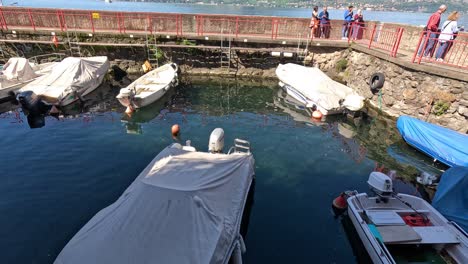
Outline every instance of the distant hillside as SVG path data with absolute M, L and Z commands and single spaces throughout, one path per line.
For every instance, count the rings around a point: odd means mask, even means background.
M 327 6 L 335 8 L 343 8 L 351 4 L 356 7 L 371 10 L 394 11 L 433 12 L 443 3 L 438 0 L 374 0 L 352 1 L 345 1 L 341 0 L 329 1 L 324 0 L 318 1 L 285 0 L 262 0 L 258 1 L 252 0 L 128 0 L 126 1 L 149 2 L 182 3 L 197 4 L 195 3 L 216 4 L 241 5 L 252 6 L 279 7 L 311 8 L 314 5 L 323 6 Z M 460 11 L 467 14 L 468 8 L 468 0 L 448 0 L 442 2 L 447 5 L 450 11 Z

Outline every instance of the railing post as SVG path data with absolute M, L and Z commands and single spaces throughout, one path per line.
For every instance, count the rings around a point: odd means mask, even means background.
M 3 10 L 4 9 L 0 8 L 0 15 L 1 15 L 0 19 L 2 23 L 2 29 L 5 28 L 5 30 L 8 30 L 8 27 L 6 21 L 4 17 Z
M 274 39 L 275 25 L 275 18 L 272 18 L 272 26 L 271 39 Z
M 236 16 L 236 35 L 235 33 L 236 37 L 237 38 L 238 38 L 239 28 L 239 18 L 240 17 Z
M 120 13 L 122 25 L 121 27 L 123 31 L 123 33 L 126 33 L 125 22 L 123 13 Z
M 179 16 L 179 22 L 180 26 L 179 24 L 180 35 L 177 36 L 183 36 L 183 18 L 182 14 L 177 15 Z
M 204 17 L 202 16 L 200 16 L 200 33 L 202 37 L 204 33 L 203 25 L 204 23 Z
M 60 11 L 60 16 L 63 22 L 63 27 L 65 31 L 68 31 L 68 27 L 66 21 L 65 16 L 63 11 Z
M 61 19 L 60 14 L 58 9 L 56 12 L 57 18 L 60 28 L 61 31 L 63 31 L 63 28 Z
M 371 35 L 369 42 L 368 48 L 371 49 L 372 44 L 376 29 L 377 25 L 378 24 L 374 24 L 374 25 Z
M 429 41 L 430 41 L 431 33 L 431 31 L 426 31 L 426 34 L 423 46 L 417 63 L 420 64 L 423 56 L 424 56 L 425 52 L 427 46 Z M 419 51 L 419 48 L 418 49 Z
M 397 57 L 398 49 L 399 51 L 399 46 L 401 42 L 401 40 L 404 30 L 404 28 L 400 27 L 399 29 L 399 33 L 397 39 L 397 41 L 394 53 L 394 57 Z
M 180 16 L 176 15 L 176 36 L 179 35 L 179 17 Z
M 93 35 L 95 32 L 94 24 L 92 12 L 89 13 L 92 30 Z
M 33 19 L 31 12 L 31 11 L 28 7 L 28 13 L 30 20 L 32 28 L 33 26 L 34 31 L 36 31 L 36 29 Z
M 151 35 L 152 33 L 152 20 L 149 14 L 147 16 L 147 26 L 146 31 L 149 31 Z
M 278 18 L 276 21 L 275 39 L 279 38 L 278 37 L 279 25 L 280 23 Z

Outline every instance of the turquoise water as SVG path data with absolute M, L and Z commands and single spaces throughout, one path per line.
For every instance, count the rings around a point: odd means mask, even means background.
M 114 1 L 110 4 L 106 3 L 102 0 L 21 0 L 3 0 L 4 5 L 10 5 L 16 2 L 18 6 L 29 7 L 66 8 L 80 9 L 103 10 L 133 11 L 148 12 L 178 13 L 199 14 L 222 14 L 245 15 L 275 16 L 294 17 L 310 17 L 313 3 L 310 4 L 310 8 L 274 8 L 238 6 L 208 5 L 181 4 L 167 3 L 145 2 Z M 377 21 L 408 24 L 415 25 L 425 25 L 431 14 L 427 13 L 414 13 L 398 12 L 376 11 L 363 11 L 364 19 L 370 21 Z M 342 19 L 344 10 L 334 10 L 329 10 L 331 19 Z M 458 24 L 468 26 L 466 16 L 462 16 Z M 446 13 L 442 19 L 444 20 L 447 15 Z
M 332 199 L 345 189 L 367 191 L 366 181 L 376 162 L 383 162 L 386 166 L 399 165 L 385 152 L 386 146 L 372 147 L 380 143 L 366 136 L 367 141 L 358 138 L 367 135 L 395 130 L 384 121 L 376 120 L 350 122 L 345 118 L 329 118 L 326 122 L 316 123 L 302 111 L 285 102 L 276 85 L 227 80 L 193 82 L 189 85 L 182 85 L 163 98 L 161 102 L 135 114 L 130 118 L 123 113 L 123 109 L 113 98 L 118 91 L 108 87 L 98 89 L 84 109 L 77 107 L 71 108 L 58 119 L 46 117 L 46 124 L 43 128 L 30 129 L 23 114 L 18 109 L 0 115 L 1 150 L 0 155 L 0 227 L 0 263 L 51 263 L 70 238 L 97 212 L 117 199 L 120 195 L 156 154 L 173 141 L 170 135 L 170 127 L 176 123 L 181 125 L 182 140 L 191 139 L 192 145 L 204 152 L 207 148 L 209 134 L 214 128 L 221 127 L 225 130 L 227 147 L 236 137 L 251 141 L 256 164 L 256 191 L 246 243 L 245 263 L 356 263 L 352 248 L 340 221 L 334 218 L 330 207 Z M 392 131 L 384 140 L 398 138 Z

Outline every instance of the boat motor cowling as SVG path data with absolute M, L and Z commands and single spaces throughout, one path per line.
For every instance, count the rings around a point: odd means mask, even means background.
M 222 151 L 224 147 L 224 130 L 221 128 L 217 128 L 212 131 L 212 132 L 209 139 L 209 144 L 208 148 L 209 152 L 213 153 L 217 153 L 222 152 Z
M 383 198 L 387 198 L 391 197 L 393 193 L 393 189 L 392 182 L 391 178 L 385 174 L 380 172 L 372 172 L 369 177 L 368 182 L 367 182 L 373 192 L 374 192 L 379 196 Z

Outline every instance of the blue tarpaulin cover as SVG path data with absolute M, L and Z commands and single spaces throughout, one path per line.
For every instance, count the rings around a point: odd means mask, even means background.
M 468 232 L 468 167 L 456 167 L 453 167 L 446 171 L 442 176 L 432 203 L 433 207 L 448 219 L 455 222 L 467 232 Z
M 468 136 L 452 130 L 436 125 L 425 122 L 409 116 L 400 116 L 397 121 L 397 127 L 400 133 L 407 143 L 435 159 L 451 167 L 454 166 L 463 166 L 468 167 Z

